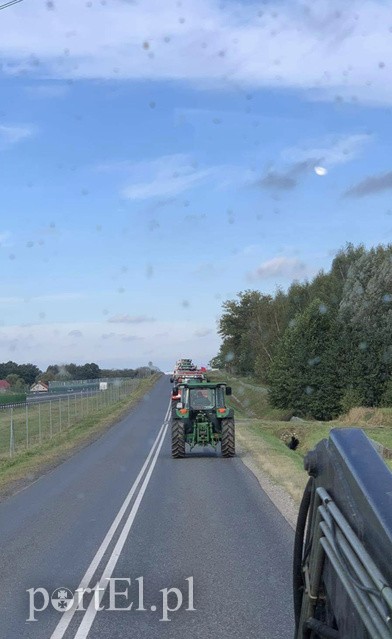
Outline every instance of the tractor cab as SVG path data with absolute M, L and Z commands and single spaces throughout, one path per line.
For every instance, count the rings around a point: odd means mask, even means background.
M 198 384 L 195 386 L 190 384 L 188 390 L 185 394 L 185 401 L 191 411 L 206 410 L 211 410 L 218 407 L 222 409 L 225 405 L 225 389 L 222 387 L 202 387 L 205 385 Z
M 224 383 L 218 384 L 203 382 L 197 382 L 190 380 L 189 382 L 181 385 L 182 392 L 181 399 L 182 404 L 181 409 L 188 413 L 192 414 L 201 410 L 211 412 L 219 411 L 219 413 L 226 412 L 226 396 L 231 394 L 231 388 Z

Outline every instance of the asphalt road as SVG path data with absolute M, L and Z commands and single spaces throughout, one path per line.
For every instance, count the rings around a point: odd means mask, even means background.
M 0 504 L 0 639 L 113 639 L 117 638 L 218 639 L 244 638 L 291 639 L 293 632 L 291 592 L 291 563 L 293 531 L 262 490 L 254 477 L 238 458 L 224 459 L 214 453 L 198 452 L 182 460 L 171 460 L 167 412 L 170 387 L 168 378 L 162 378 L 143 401 L 124 419 L 95 442 L 21 492 Z M 83 610 L 57 611 L 44 595 L 57 589 L 83 592 Z M 56 606 L 66 606 L 67 599 L 55 598 Z M 34 613 L 32 603 L 38 608 L 48 605 L 43 611 Z M 114 594 L 128 588 L 126 596 Z M 41 593 L 26 590 L 42 588 Z M 114 610 L 131 606 L 130 610 Z

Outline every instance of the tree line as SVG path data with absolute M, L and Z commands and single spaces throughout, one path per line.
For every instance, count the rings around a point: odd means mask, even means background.
M 294 281 L 287 291 L 278 290 L 275 295 L 267 295 L 254 289 L 240 292 L 236 299 L 224 301 L 218 329 L 222 341 L 218 355 L 211 361 L 211 365 L 238 375 L 251 375 L 268 385 L 272 405 L 324 420 L 331 419 L 355 406 L 392 406 L 392 245 L 382 245 L 369 249 L 349 244 L 337 253 L 328 272 L 321 271 L 311 280 L 303 282 Z
M 4 363 L 0 363 L 0 378 L 9 382 L 11 386 L 12 390 L 19 391 L 25 390 L 37 381 L 42 381 L 46 383 L 52 381 L 83 380 L 105 378 L 115 378 L 124 377 L 131 378 L 146 377 L 159 370 L 150 362 L 148 366 L 139 367 L 135 369 L 109 369 L 101 368 L 95 363 L 87 363 L 82 365 L 78 365 L 73 363 L 62 365 L 52 364 L 47 367 L 46 371 L 41 371 L 38 366 L 30 363 L 26 364 L 18 364 L 12 361 L 9 361 Z

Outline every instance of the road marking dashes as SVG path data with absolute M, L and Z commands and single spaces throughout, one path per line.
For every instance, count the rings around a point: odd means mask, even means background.
M 144 463 L 136 479 L 126 497 L 120 509 L 102 543 L 89 566 L 77 589 L 86 589 L 89 585 L 122 520 L 125 513 L 140 484 L 143 477 L 148 467 L 147 473 L 138 493 L 132 508 L 124 525 L 114 549 L 100 579 L 107 579 L 112 573 L 125 543 L 135 518 L 142 499 L 148 485 L 166 434 L 170 419 L 171 403 L 170 401 L 163 423 Z M 94 602 L 94 597 L 85 613 L 74 639 L 81 639 L 87 636 L 95 617 L 96 612 L 93 608 Z M 50 639 L 62 639 L 76 611 L 75 608 L 63 614 Z M 100 600 L 105 592 L 101 592 Z

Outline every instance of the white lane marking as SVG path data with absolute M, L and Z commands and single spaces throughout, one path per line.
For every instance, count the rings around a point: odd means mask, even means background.
M 100 581 L 100 589 L 98 599 L 100 603 L 108 585 L 108 580 L 111 576 L 127 539 L 142 500 L 150 480 L 159 454 L 168 428 L 169 423 L 166 423 L 162 437 L 148 471 L 139 491 L 119 538 L 103 572 Z M 85 613 L 74 639 L 86 639 L 93 623 L 97 612 L 96 607 L 95 597 L 93 597 Z
M 87 588 L 107 549 L 120 523 L 129 504 L 132 499 L 159 442 L 163 431 L 167 427 L 167 423 L 170 413 L 171 404 L 169 401 L 169 405 L 165 415 L 164 421 L 153 444 L 149 453 L 137 477 L 104 539 L 82 579 L 78 588 Z M 72 609 L 63 614 L 50 639 L 62 639 L 73 617 L 76 610 Z

